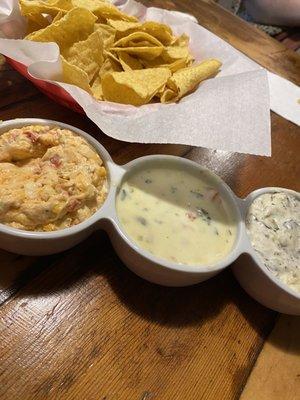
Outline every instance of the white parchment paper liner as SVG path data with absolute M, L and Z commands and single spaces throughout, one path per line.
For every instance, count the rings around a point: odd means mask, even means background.
M 0 7 L 0 26 L 1 36 L 6 38 L 0 39 L 0 53 L 26 65 L 30 74 L 37 78 L 54 82 L 65 89 L 80 105 L 92 121 L 106 134 L 119 140 L 142 143 L 170 143 L 185 144 L 223 150 L 261 155 L 271 155 L 269 86 L 266 71 L 212 33 L 197 24 L 188 15 L 154 8 L 147 8 L 133 0 L 128 1 L 121 7 L 126 13 L 137 16 L 141 19 L 153 20 L 169 24 L 176 35 L 186 32 L 191 38 L 190 47 L 197 61 L 207 58 L 219 58 L 223 64 L 222 71 L 217 77 L 203 82 L 195 92 L 185 97 L 178 104 L 153 104 L 137 107 L 97 101 L 82 89 L 58 81 L 61 77 L 61 69 L 58 46 L 52 43 L 37 43 L 25 40 L 11 39 L 21 37 L 24 33 L 24 20 L 19 13 L 17 0 L 2 0 Z

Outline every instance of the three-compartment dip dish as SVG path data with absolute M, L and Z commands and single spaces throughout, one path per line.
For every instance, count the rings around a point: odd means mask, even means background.
M 240 283 L 249 294 L 264 305 L 280 312 L 300 315 L 300 198 L 299 193 L 283 188 L 264 188 L 253 192 L 245 199 L 238 198 L 220 178 L 207 169 L 191 161 L 175 156 L 158 155 L 142 157 L 121 166 L 114 163 L 108 153 L 99 142 L 86 133 L 74 127 L 56 121 L 37 119 L 18 119 L 4 122 L 0 126 L 0 247 L 11 252 L 27 255 L 45 255 L 63 251 L 77 244 L 98 229 L 106 229 L 117 253 L 127 267 L 141 277 L 155 283 L 168 286 L 186 286 L 206 280 L 230 266 L 243 252 L 253 261 L 233 264 L 233 272 Z

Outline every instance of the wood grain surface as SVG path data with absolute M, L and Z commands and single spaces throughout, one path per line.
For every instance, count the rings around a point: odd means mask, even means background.
M 267 337 L 276 323 L 277 314 L 256 303 L 240 288 L 229 270 L 206 282 L 189 288 L 164 288 L 145 282 L 126 269 L 114 252 L 105 232 L 97 232 L 84 242 L 67 252 L 49 257 L 34 258 L 19 256 L 0 251 L 0 398 L 4 400 L 78 400 L 198 400 L 202 399 L 227 400 L 239 398 Z M 300 129 L 277 115 L 272 114 L 272 157 L 259 157 L 173 145 L 136 145 L 114 140 L 106 136 L 87 118 L 58 105 L 41 94 L 4 63 L 0 70 L 0 119 L 4 120 L 19 117 L 40 117 L 54 119 L 69 123 L 90 133 L 106 147 L 116 162 L 123 163 L 144 154 L 165 153 L 185 156 L 210 168 L 221 176 L 239 196 L 245 196 L 252 190 L 262 186 L 283 186 L 300 190 Z M 200 23 L 263 65 L 295 82 L 300 84 L 299 57 L 262 33 L 213 4 L 189 0 L 165 1 L 161 0 L 142 3 L 193 13 Z M 253 400 L 261 400 L 256 392 Z
M 218 6 L 211 0 L 202 1 L 188 0 L 169 0 L 165 1 L 159 0 L 141 0 L 147 7 L 148 5 L 164 8 L 171 10 L 179 10 L 195 16 L 201 25 L 223 39 L 255 61 L 269 70 L 277 74 L 287 78 L 297 84 L 300 82 L 300 58 L 298 54 L 287 48 L 281 43 L 270 37 L 254 26 L 239 18 L 234 16 L 228 11 L 223 8 Z
M 273 331 L 267 341 L 259 356 L 255 366 L 248 380 L 240 400 L 254 400 L 259 392 L 259 400 L 298 400 L 300 395 L 300 317 L 281 316 Z

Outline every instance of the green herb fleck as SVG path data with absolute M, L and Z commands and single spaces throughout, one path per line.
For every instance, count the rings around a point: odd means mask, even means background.
M 203 194 L 197 191 L 191 190 L 190 189 L 190 193 L 194 195 L 195 196 L 197 197 L 195 198 L 199 198 L 203 197 Z
M 209 226 L 211 222 L 211 218 L 208 212 L 208 211 L 201 207 L 197 207 L 196 210 L 199 217 L 203 219 L 203 221 L 205 221 Z
M 148 225 L 147 224 L 147 220 L 143 217 L 139 216 L 140 217 L 137 217 L 138 222 L 139 222 L 144 226 Z
M 121 192 L 120 197 L 121 201 L 124 201 L 127 196 L 127 193 L 125 189 L 122 189 Z

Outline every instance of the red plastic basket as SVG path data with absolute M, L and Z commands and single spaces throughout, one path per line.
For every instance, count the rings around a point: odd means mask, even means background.
M 29 80 L 42 92 L 47 96 L 56 102 L 71 109 L 76 112 L 83 114 L 85 113 L 81 106 L 62 88 L 57 86 L 57 85 L 34 78 L 31 76 L 29 74 L 26 66 L 10 58 L 6 57 L 7 62 L 17 71 L 22 75 Z

